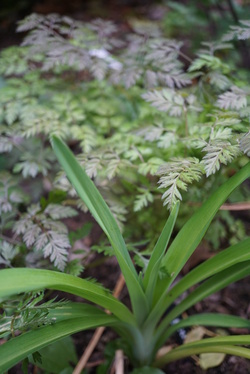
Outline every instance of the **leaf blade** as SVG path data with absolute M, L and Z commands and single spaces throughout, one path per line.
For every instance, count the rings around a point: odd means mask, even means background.
M 186 310 L 201 300 L 218 291 L 230 284 L 239 280 L 250 274 L 250 261 L 246 261 L 241 263 L 234 265 L 218 273 L 203 283 L 192 292 L 182 301 L 178 305 L 173 308 L 160 324 L 156 333 L 156 341 L 158 338 L 158 345 L 165 341 L 165 334 L 166 328 L 171 322 L 175 317 L 179 316 L 182 312 Z
M 163 260 L 163 265 L 165 265 L 168 273 L 173 274 L 171 282 L 176 278 L 180 270 L 197 246 L 204 235 L 212 219 L 231 192 L 245 180 L 250 176 L 250 163 L 248 163 L 236 174 L 221 186 L 220 186 L 216 192 L 212 194 L 208 200 L 203 205 L 191 218 L 184 226 L 175 239 Z M 187 249 L 183 252 L 183 247 Z
M 58 290 L 71 293 L 84 298 L 97 304 L 110 311 L 123 321 L 133 324 L 134 322 L 134 317 L 127 307 L 109 293 L 109 291 L 96 284 L 90 282 L 70 275 L 48 270 L 15 268 L 17 269 L 5 269 L 0 271 L 0 284 L 2 285 L 0 291 L 0 298 L 5 298 L 19 293 L 45 289 L 45 288 Z
M 157 280 L 158 273 L 161 263 L 162 258 L 171 236 L 177 217 L 179 209 L 179 201 L 174 207 L 170 214 L 170 215 L 155 246 L 152 254 L 149 261 L 145 274 L 143 282 L 144 282 L 144 286 L 148 300 L 152 301 L 153 294 L 155 285 Z
M 165 297 L 164 308 L 168 308 L 175 299 L 179 296 L 185 291 L 194 285 L 219 272 L 225 269 L 238 263 L 250 260 L 250 238 L 245 239 L 245 240 L 222 251 L 198 266 L 192 270 L 179 281 Z
M 237 316 L 233 316 L 225 314 L 209 313 L 205 313 L 201 314 L 198 314 L 190 316 L 183 320 L 173 325 L 168 328 L 168 333 L 164 335 L 167 340 L 173 333 L 179 329 L 192 326 L 206 326 L 221 327 L 228 328 L 232 327 L 241 328 L 250 328 L 250 321 L 246 319 Z
M 192 254 L 204 236 L 213 218 L 226 199 L 233 191 L 236 188 L 245 180 L 250 176 L 250 161 L 236 174 L 228 180 L 213 193 L 192 217 L 188 221 L 183 227 L 175 238 L 163 259 L 162 264 L 165 268 L 167 276 L 163 280 L 158 280 L 155 295 L 155 306 L 160 312 L 162 303 L 164 302 L 165 294 L 167 290 L 179 273 L 181 269 Z
M 32 353 L 62 338 L 82 330 L 115 323 L 115 321 L 112 316 L 106 314 L 97 318 L 97 316 L 92 317 L 91 313 L 85 315 L 85 318 L 81 317 L 61 321 L 52 325 L 44 327 L 28 332 L 10 340 L 0 346 L 0 369 L 4 372 Z
M 58 159 L 65 171 L 68 177 L 79 195 L 88 207 L 90 211 L 109 239 L 115 251 L 116 256 L 127 285 L 130 296 L 133 309 L 139 324 L 145 319 L 148 309 L 148 304 L 146 298 L 139 281 L 137 273 L 130 257 L 123 238 L 116 222 L 107 205 L 98 190 L 77 161 L 74 156 L 65 143 L 55 136 L 52 136 L 51 140 L 53 148 Z
M 250 339 L 250 335 L 239 336 L 231 336 L 211 338 L 205 339 L 195 342 L 186 344 L 174 349 L 155 361 L 154 366 L 160 367 L 173 361 L 196 354 L 205 353 L 224 353 L 238 356 L 243 357 L 250 359 L 250 349 L 242 347 L 234 346 L 237 345 L 249 345 Z

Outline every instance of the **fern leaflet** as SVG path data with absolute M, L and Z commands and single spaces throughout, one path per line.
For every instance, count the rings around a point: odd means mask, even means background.
M 198 159 L 194 158 L 189 158 L 187 159 L 173 159 L 169 162 L 162 165 L 158 170 L 157 175 L 161 175 L 159 182 L 159 188 L 167 189 L 162 196 L 165 205 L 170 209 L 173 207 L 178 200 L 182 200 L 182 196 L 180 191 L 187 191 L 187 185 L 193 182 L 194 180 L 197 181 L 199 180 L 203 172 L 203 168 Z

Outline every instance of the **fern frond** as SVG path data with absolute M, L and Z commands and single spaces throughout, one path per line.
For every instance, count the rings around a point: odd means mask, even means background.
M 249 157 L 250 155 L 250 130 L 249 132 L 245 134 L 245 135 L 240 138 L 240 147 L 241 151 L 248 155 Z
M 153 88 L 153 87 L 157 86 L 158 80 L 158 78 L 157 73 L 152 70 L 148 69 L 147 69 L 145 73 L 146 86 L 149 88 Z
M 204 42 L 200 43 L 205 47 L 200 49 L 199 48 L 198 54 L 201 55 L 214 55 L 216 51 L 227 49 L 231 49 L 233 48 L 233 44 L 225 42 L 217 41 L 214 41 L 210 42 Z
M 198 159 L 196 158 L 188 158 L 186 159 L 173 159 L 169 162 L 162 165 L 158 170 L 157 175 L 161 175 L 159 182 L 159 188 L 168 189 L 163 193 L 162 198 L 164 201 L 164 206 L 166 205 L 170 210 L 174 206 L 177 201 L 182 200 L 181 191 L 187 191 L 187 185 L 195 181 L 199 180 L 203 172 L 203 168 Z
M 51 168 L 51 165 L 54 160 L 54 155 L 49 147 L 43 148 L 40 142 L 37 141 L 32 144 L 30 142 L 31 147 L 20 156 L 20 162 L 16 163 L 14 167 L 14 172 L 19 173 L 17 172 L 22 172 L 23 177 L 26 178 L 30 176 L 33 178 L 37 176 L 40 172 L 44 176 L 46 176 L 48 172 Z M 36 151 L 33 149 L 37 146 Z
M 230 30 L 231 29 L 228 33 L 223 36 L 222 40 L 224 41 L 228 41 L 236 39 L 241 40 L 249 39 L 250 37 L 250 21 L 248 20 L 241 20 L 240 23 L 242 25 L 238 26 L 230 26 Z
M 241 120 L 240 120 L 237 112 L 229 111 L 223 111 L 217 110 L 212 114 L 208 116 L 211 117 L 215 119 L 214 126 L 215 127 L 228 127 L 232 129 L 238 129 L 241 123 Z
M 121 80 L 127 89 L 135 85 L 137 81 L 141 78 L 143 71 L 142 69 L 135 65 L 134 67 L 132 64 L 128 63 L 128 67 L 126 67 L 125 71 L 121 76 Z
M 7 77 L 13 75 L 17 76 L 25 74 L 28 71 L 29 67 L 27 55 L 27 48 L 23 47 L 12 46 L 1 51 L 0 60 L 0 74 Z
M 54 220 L 67 218 L 76 216 L 78 214 L 76 210 L 70 207 L 57 204 L 51 204 L 51 203 L 45 208 L 44 213 L 50 217 Z
M 67 301 L 61 300 L 56 302 L 55 298 L 46 302 L 42 302 L 44 298 L 44 292 L 33 292 L 31 293 L 27 293 L 24 295 L 20 295 L 15 299 L 7 300 L 2 303 L 2 308 L 4 312 L 0 319 L 1 322 L 0 327 L 0 335 L 4 336 L 11 333 L 18 331 L 20 333 L 32 329 L 37 329 L 38 327 L 54 323 L 55 322 L 55 318 L 49 318 L 48 315 L 50 310 L 63 306 L 67 303 Z M 12 314 L 14 309 L 15 313 Z
M 145 128 L 141 131 L 140 130 L 139 135 L 144 135 L 144 139 L 148 141 L 152 142 L 159 139 L 164 131 L 162 124 L 156 124 L 156 125 Z
M 105 199 L 116 221 L 121 231 L 123 231 L 124 223 L 126 220 L 126 216 L 128 212 L 128 211 L 124 204 L 115 198 L 110 196 Z
M 64 172 L 59 172 L 55 178 L 53 183 L 55 188 L 63 191 L 67 192 L 70 197 L 76 198 L 77 196 L 77 194 L 75 190 L 72 186 L 65 174 Z
M 118 31 L 118 28 L 116 24 L 112 21 L 108 20 L 104 20 L 100 18 L 98 18 L 89 23 L 89 25 L 90 29 L 94 30 L 97 34 L 100 40 L 109 37 Z
M 84 266 L 81 263 L 80 264 L 78 259 L 75 259 L 68 262 L 65 268 L 65 272 L 69 274 L 74 276 L 79 277 L 80 275 L 84 270 Z
M 134 204 L 134 211 L 137 212 L 146 207 L 150 204 L 148 203 L 152 203 L 154 199 L 152 194 L 150 191 L 140 188 L 138 188 L 138 192 L 141 192 L 137 195 L 136 196 Z
M 162 85 L 166 85 L 170 88 L 172 89 L 177 88 L 181 88 L 186 86 L 190 84 L 191 82 L 190 78 L 184 73 L 180 70 L 174 69 L 173 70 L 169 72 L 165 72 L 165 71 L 157 73 L 157 76 L 160 84 Z
M 130 166 L 132 166 L 131 165 L 130 161 L 122 158 L 116 153 L 109 153 L 109 152 L 104 155 L 104 160 L 106 164 L 105 173 L 108 179 L 110 180 L 117 176 L 121 171 L 121 170 Z
M 209 80 L 210 84 L 217 88 L 221 90 L 229 89 L 231 84 L 231 83 L 228 77 L 220 72 L 216 71 L 212 71 L 207 74 L 207 79 Z
M 68 236 L 63 234 L 51 231 L 49 234 L 48 239 L 46 244 L 43 248 L 44 258 L 49 257 L 51 262 L 60 270 L 63 271 L 65 268 L 67 261 L 68 251 L 67 251 L 71 246 L 68 239 Z
M 204 68 L 207 68 L 213 70 L 229 70 L 229 66 L 224 63 L 217 57 L 209 55 L 204 54 L 200 54 L 199 57 L 192 62 L 188 69 L 189 72 L 192 72 L 200 70 Z
M 59 118 L 59 113 L 55 110 L 49 108 L 45 106 L 35 105 L 28 105 L 23 108 L 21 115 L 21 120 L 23 125 L 21 129 L 21 135 L 27 138 L 35 136 L 42 133 L 50 136 L 50 135 L 54 134 L 62 138 L 66 138 L 69 133 L 69 128 L 66 122 Z
M 179 140 L 177 135 L 174 131 L 170 132 L 171 131 L 166 131 L 159 139 L 157 143 L 157 146 L 160 148 L 168 149 L 169 148 L 178 142 L 178 140 Z
M 5 106 L 5 119 L 8 125 L 12 125 L 18 117 L 20 113 L 21 109 L 21 105 L 20 101 L 10 101 L 12 102 L 8 102 Z
M 75 125 L 70 128 L 70 132 L 71 132 L 73 138 L 78 140 L 79 142 L 80 140 L 80 145 L 84 153 L 88 154 L 96 147 L 97 143 L 97 134 L 94 128 L 88 125 L 78 126 L 80 125 Z
M 17 235 L 24 234 L 29 227 L 33 227 L 32 217 L 34 217 L 41 209 L 39 205 L 40 204 L 32 204 L 28 209 L 27 213 L 24 213 L 16 223 L 13 229 L 14 231 Z
M 19 247 L 16 245 L 14 245 L 5 240 L 0 240 L 0 264 L 2 264 L 8 267 L 11 266 L 11 262 L 14 258 L 19 252 Z
M 151 103 L 151 105 L 155 107 L 161 111 L 167 112 L 170 116 L 178 117 L 182 115 L 184 109 L 185 103 L 185 102 L 182 96 L 178 94 L 173 90 L 168 89 L 164 89 L 160 91 L 155 90 L 151 92 L 148 92 L 142 95 L 142 98 Z
M 86 161 L 85 166 L 85 170 L 87 174 L 90 178 L 94 178 L 97 176 L 98 170 L 102 170 L 103 166 L 102 165 L 102 161 L 100 157 L 93 155 L 93 157 L 92 157 Z
M 13 212 L 16 205 L 20 203 L 25 201 L 25 197 L 23 193 L 18 185 L 18 180 L 9 173 L 7 172 L 2 171 L 1 173 L 0 171 L 0 215 L 6 213 Z
M 231 91 L 228 91 L 220 95 L 219 96 L 217 102 L 217 106 L 222 109 L 233 109 L 238 110 L 243 108 L 247 106 L 247 102 L 246 93 L 245 91 L 235 86 L 231 86 Z
M 211 141 L 218 140 L 216 141 L 225 140 L 230 140 L 232 136 L 232 129 L 227 127 L 222 127 L 224 128 L 218 128 L 211 132 L 210 139 Z
M 4 136 L 0 136 L 0 153 L 10 153 L 13 149 L 13 142 L 11 138 L 12 137 Z
M 47 71 L 52 69 L 56 71 L 63 71 L 64 67 L 69 67 L 74 70 L 81 71 L 85 70 L 90 72 L 96 79 L 103 79 L 110 70 L 118 70 L 122 67 L 117 60 L 111 56 L 108 51 L 123 45 L 122 41 L 113 36 L 117 32 L 117 28 L 113 22 L 99 19 L 86 23 L 74 20 L 68 17 L 62 17 L 56 14 L 52 14 L 45 16 L 40 16 L 35 14 L 28 17 L 19 23 L 18 32 L 31 30 L 24 40 L 23 45 L 30 46 L 29 53 L 30 58 L 39 53 L 44 56 L 42 63 L 42 70 Z
M 143 175 L 152 174 L 150 175 L 155 175 L 159 168 L 164 162 L 161 158 L 153 157 L 150 158 L 146 161 L 148 162 L 144 162 L 138 165 L 138 172 Z
M 240 153 L 239 146 L 231 144 L 229 141 L 217 140 L 213 140 L 204 147 L 202 151 L 207 153 L 206 154 L 201 161 L 205 164 L 204 165 L 207 177 L 214 173 L 220 169 L 221 164 L 227 165 L 229 163 Z
M 60 270 L 63 271 L 67 262 L 68 250 L 71 246 L 69 242 L 67 227 L 61 222 L 56 219 L 75 216 L 76 212 L 71 208 L 49 203 L 43 212 L 39 203 L 29 207 L 27 213 L 22 214 L 21 218 L 15 223 L 13 230 L 18 235 L 22 235 L 24 242 L 28 248 L 34 247 L 35 251 L 42 251 L 45 258 L 49 257 L 51 262 Z
M 18 23 L 19 25 L 17 29 L 17 32 L 25 32 L 34 28 L 38 26 L 44 22 L 45 18 L 43 15 L 40 15 L 36 13 L 33 13 L 22 20 Z

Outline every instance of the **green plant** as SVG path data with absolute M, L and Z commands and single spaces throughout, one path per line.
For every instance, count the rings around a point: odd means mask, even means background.
M 8 48 L 1 52 L 0 65 L 1 80 L 0 101 L 0 168 L 8 171 L 12 178 L 13 189 L 23 186 L 18 202 L 11 202 L 11 195 L 6 199 L 6 191 L 0 188 L 0 199 L 13 208 L 1 216 L 1 238 L 9 242 L 12 229 L 19 246 L 25 246 L 29 253 L 32 249 L 25 240 L 24 235 L 18 235 L 14 228 L 31 209 L 31 203 L 39 204 L 38 216 L 44 213 L 40 199 L 51 190 L 58 189 L 67 192 L 62 200 L 50 202 L 63 206 L 70 204 L 84 210 L 86 206 L 80 200 L 62 172 L 56 175 L 58 168 L 48 142 L 49 134 L 56 134 L 66 140 L 78 154 L 78 159 L 100 190 L 121 228 L 125 223 L 123 236 L 138 240 L 142 234 L 148 239 L 160 233 L 165 212 L 161 208 L 161 197 L 169 209 L 179 200 L 195 205 L 205 199 L 207 191 L 215 180 L 212 175 L 221 169 L 216 178 L 218 184 L 244 165 L 249 154 L 249 92 L 246 74 L 236 66 L 237 52 L 229 42 L 234 38 L 249 38 L 248 22 L 233 29 L 223 40 L 204 42 L 201 50 L 188 52 L 198 54 L 193 60 L 183 52 L 187 49 L 182 41 L 169 40 L 157 23 L 146 24 L 130 21 L 132 30 L 124 36 L 113 22 L 101 20 L 83 22 L 53 14 L 46 16 L 34 14 L 20 22 L 18 30 L 27 32 L 22 45 Z M 46 266 L 53 266 L 65 271 L 67 260 L 66 248 L 60 246 L 59 257 L 47 257 Z M 231 232 L 228 218 L 221 221 L 231 240 L 238 240 L 238 236 Z M 180 217 L 187 218 L 190 208 L 182 208 L 176 225 L 181 226 Z M 247 195 L 242 187 L 239 200 L 245 201 Z M 40 260 L 44 262 L 45 244 L 40 251 Z M 63 216 L 55 220 L 50 217 L 50 223 L 58 225 Z M 221 244 L 218 234 L 215 242 Z M 192 25 L 197 17 L 192 17 Z M 157 209 L 158 215 L 153 214 Z
M 112 296 L 108 290 L 90 281 L 53 271 L 33 269 L 8 269 L 0 271 L 0 280 L 1 284 L 0 297 L 3 300 L 18 293 L 35 291 L 47 288 L 71 293 L 93 302 L 96 306 L 71 302 L 50 309 L 47 303 L 46 308 L 48 322 L 46 326 L 24 333 L 0 346 L 0 367 L 3 372 L 28 355 L 47 345 L 75 332 L 104 325 L 112 327 L 121 337 L 120 345 L 135 368 L 140 368 L 140 373 L 147 373 L 150 367 L 151 373 L 160 373 L 155 368 L 160 367 L 169 362 L 194 354 L 210 352 L 221 352 L 250 358 L 250 350 L 240 345 L 250 345 L 250 335 L 238 335 L 209 338 L 193 343 L 189 343 L 174 349 L 160 357 L 156 357 L 157 351 L 178 328 L 187 326 L 196 325 L 250 328 L 250 321 L 234 316 L 219 314 L 199 314 L 189 317 L 172 326 L 171 321 L 193 305 L 213 293 L 250 274 L 250 265 L 249 238 L 221 252 L 195 268 L 170 288 L 180 271 L 203 237 L 217 211 L 232 191 L 250 176 L 250 163 L 246 164 L 242 169 L 216 190 L 183 227 L 165 252 L 178 214 L 179 202 L 175 204 L 159 238 L 148 260 L 146 267 L 138 275 L 116 222 L 108 207 L 97 189 L 69 149 L 58 137 L 52 135 L 52 144 L 56 155 L 77 192 L 107 236 L 110 242 L 125 279 L 132 306 L 132 311 Z M 168 308 L 183 292 L 196 285 L 184 299 L 165 315 Z M 109 310 L 111 314 L 106 314 L 101 308 Z M 53 318 L 54 324 L 50 323 Z

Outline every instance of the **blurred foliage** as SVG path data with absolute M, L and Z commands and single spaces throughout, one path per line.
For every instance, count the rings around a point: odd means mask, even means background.
M 59 269 L 78 275 L 84 267 L 76 258 L 68 263 L 68 250 L 77 238 L 72 241 L 72 235 L 62 221 L 74 211 L 72 207 L 86 211 L 86 207 L 79 201 L 63 173 L 59 171 L 49 144 L 49 137 L 55 133 L 68 141 L 81 163 L 100 190 L 122 229 L 124 221 L 128 222 L 125 234 L 128 239 L 137 240 L 157 237 L 168 214 L 161 201 L 171 209 L 176 200 L 183 200 L 178 226 L 182 224 L 211 189 L 215 188 L 247 162 L 250 147 L 248 72 L 238 65 L 246 51 L 240 43 L 244 36 L 244 43 L 248 43 L 250 25 L 246 21 L 231 27 L 234 10 L 239 18 L 249 8 L 234 4 L 233 12 L 228 1 L 218 3 L 214 1 L 179 3 L 166 1 L 167 10 L 161 22 L 142 22 L 135 18 L 128 20 L 129 27 L 125 34 L 115 22 L 99 19 L 86 22 L 77 21 L 67 16 L 32 14 L 19 23 L 18 30 L 26 35 L 21 46 L 12 46 L 2 51 L 0 61 L 1 86 L 0 95 L 0 169 L 3 175 L 0 186 L 1 238 L 4 243 L 0 259 L 5 266 L 11 266 L 19 261 L 21 265 L 48 267 L 50 262 Z M 245 226 L 228 212 L 222 212 L 206 238 L 217 249 L 226 239 L 234 243 L 245 236 Z M 231 201 L 245 201 L 249 192 L 244 185 L 237 193 L 237 200 L 232 194 Z M 57 209 L 57 214 L 51 215 L 51 209 Z M 5 249 L 11 247 L 8 256 Z

